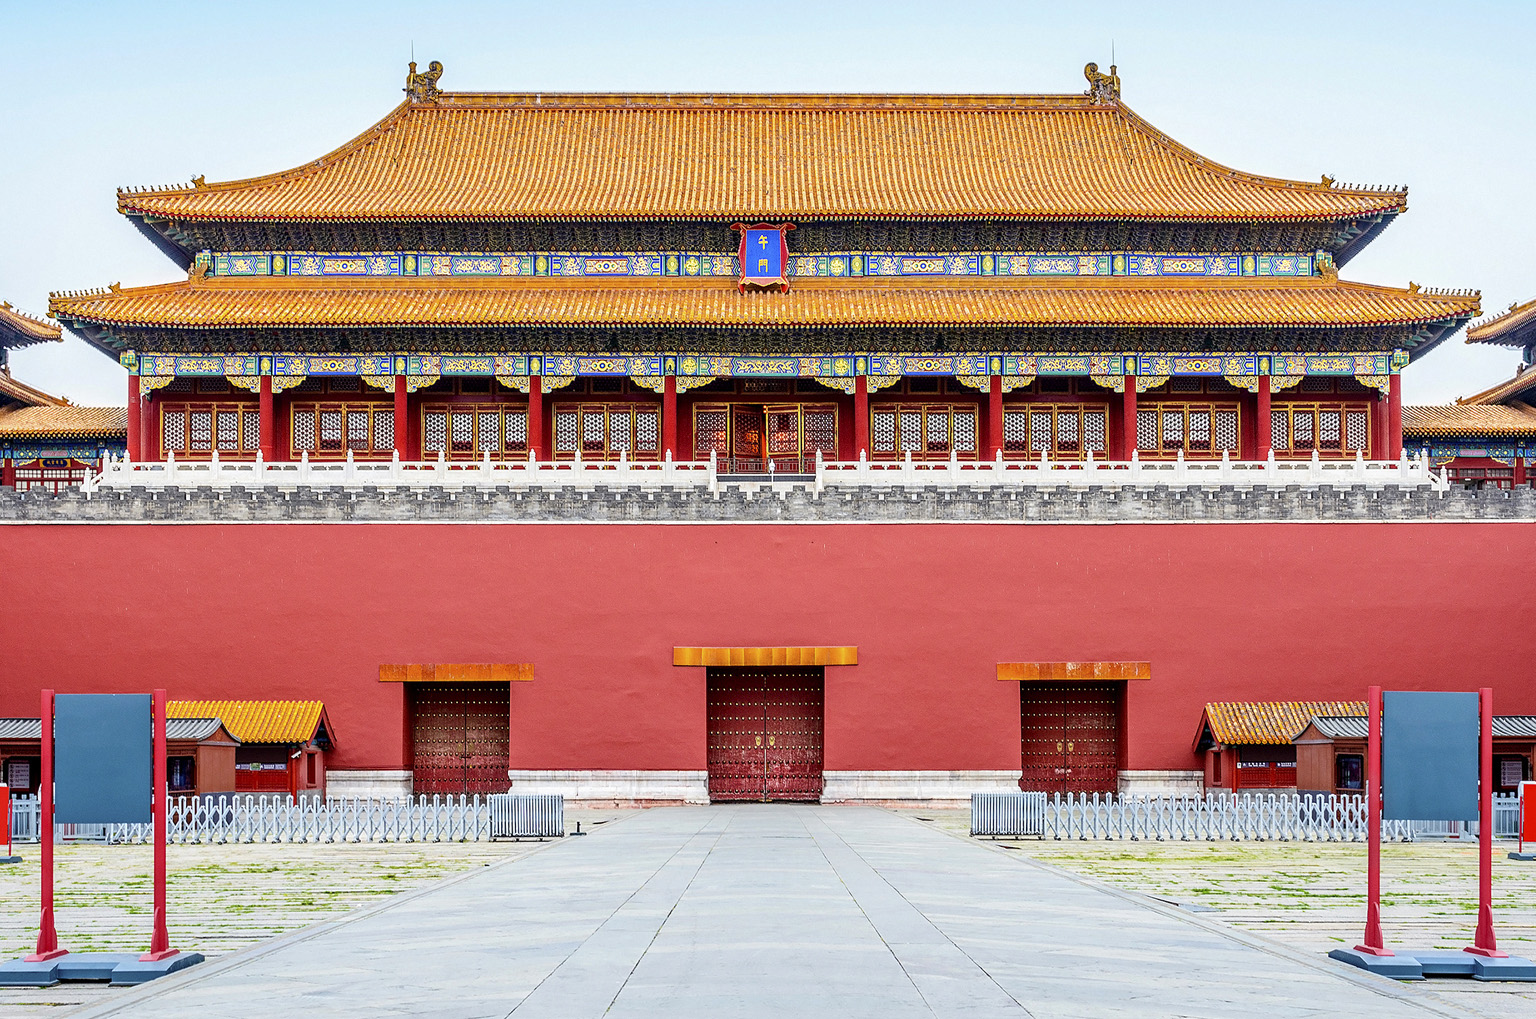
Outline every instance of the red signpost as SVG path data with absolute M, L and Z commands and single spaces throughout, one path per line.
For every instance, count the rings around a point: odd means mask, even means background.
M 40 923 L 39 934 L 34 953 L 24 958 L 28 962 L 43 962 L 67 954 L 67 950 L 59 949 L 54 921 L 53 890 L 53 874 L 54 812 L 53 794 L 54 690 L 46 689 L 41 692 L 41 754 L 39 839 L 41 851 Z
M 1392 956 L 1392 952 L 1385 948 L 1380 925 L 1380 843 L 1382 806 L 1381 789 L 1381 715 L 1382 687 L 1372 685 L 1368 690 L 1367 709 L 1368 719 L 1367 774 L 1365 793 L 1368 807 L 1368 882 L 1366 923 L 1363 942 L 1355 947 L 1357 952 L 1378 956 Z
M 1478 921 L 1473 945 L 1466 948 L 1467 952 L 1491 958 L 1508 958 L 1507 954 L 1497 949 L 1491 910 L 1492 888 L 1492 847 L 1494 822 L 1492 792 L 1493 777 L 1492 730 L 1492 688 L 1482 688 L 1479 692 L 1480 722 L 1479 840 L 1480 844 Z
M 69 954 L 58 946 L 54 915 L 54 719 L 55 695 L 53 690 L 43 690 L 41 702 L 41 769 L 39 838 L 41 849 L 40 899 L 41 905 L 39 934 L 35 952 L 24 959 L 28 962 L 43 962 Z M 168 821 L 166 758 L 166 690 L 158 689 L 153 692 L 153 772 L 154 914 L 150 950 L 139 957 L 141 962 L 156 962 L 178 955 L 178 950 L 170 948 L 166 918 L 167 886 L 166 846 Z

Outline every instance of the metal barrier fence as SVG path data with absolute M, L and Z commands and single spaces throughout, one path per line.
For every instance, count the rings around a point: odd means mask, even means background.
M 564 837 L 563 796 L 556 794 L 529 795 L 491 794 L 489 798 L 491 838 L 539 838 Z
M 166 834 L 170 843 L 321 843 L 482 841 L 497 838 L 546 838 L 563 836 L 563 796 L 516 796 L 507 794 L 487 797 L 445 796 L 393 799 L 337 799 L 301 798 L 295 801 L 286 796 L 221 795 L 171 798 Z M 89 840 L 120 844 L 146 843 L 153 837 L 151 824 L 114 824 L 90 826 L 56 825 L 60 840 Z M 37 797 L 12 799 L 12 830 L 15 841 L 37 841 L 39 812 Z
M 1183 796 L 1052 795 L 1022 792 L 1015 794 L 975 794 L 971 802 L 971 834 L 976 835 L 1037 835 L 1046 839 L 1188 841 L 1263 840 L 1292 841 L 1363 841 L 1366 837 L 1367 810 L 1362 796 L 1223 793 Z M 1387 841 L 1412 841 L 1425 838 L 1476 837 L 1477 823 L 1420 821 L 1384 821 L 1381 834 Z M 1495 838 L 1513 838 L 1517 833 L 1517 797 L 1495 797 Z

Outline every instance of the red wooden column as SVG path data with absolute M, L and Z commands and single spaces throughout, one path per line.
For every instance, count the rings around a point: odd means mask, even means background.
M 1401 374 L 1395 373 L 1390 376 L 1388 419 L 1388 441 L 1389 459 L 1396 460 L 1400 458 L 1402 451 L 1402 409 Z
M 1272 450 L 1271 386 L 1269 374 L 1258 376 L 1258 385 L 1256 407 L 1256 460 L 1267 460 Z
M 856 459 L 862 456 L 868 459 L 869 439 L 869 409 L 867 376 L 860 375 L 855 377 L 854 406 L 854 455 Z
M 529 377 L 527 439 L 529 450 L 540 460 L 548 459 L 544 442 L 542 377 L 536 374 Z
M 394 404 L 393 418 L 394 436 L 394 450 L 401 461 L 415 459 L 411 454 L 409 447 L 409 422 L 407 377 L 403 375 L 395 375 L 393 392 Z
M 988 425 L 987 448 L 985 454 L 987 459 L 994 461 L 1004 446 L 1002 377 L 998 375 L 991 375 L 988 402 Z
M 1137 446 L 1137 428 L 1136 379 L 1134 375 L 1126 374 L 1124 378 L 1122 428 L 1122 460 L 1130 461 Z
M 662 426 L 663 458 L 671 457 L 676 460 L 678 426 L 677 413 L 677 378 L 669 375 L 664 378 L 662 409 Z
M 276 444 L 275 435 L 276 415 L 271 375 L 262 375 L 259 381 L 259 449 L 262 460 L 269 462 L 276 459 Z
M 142 402 L 140 392 L 140 381 L 137 373 L 131 373 L 128 377 L 127 426 L 127 453 L 129 461 L 136 462 L 141 461 L 142 431 Z

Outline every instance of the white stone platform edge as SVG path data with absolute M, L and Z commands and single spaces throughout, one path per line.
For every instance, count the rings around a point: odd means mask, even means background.
M 1124 770 L 1119 773 L 1118 790 L 1119 795 L 1204 795 L 1204 773 L 1199 770 Z
M 823 803 L 920 804 L 966 804 L 973 793 L 1018 792 L 1022 771 L 963 770 L 959 771 L 925 770 L 824 771 Z
M 363 798 L 382 799 L 398 799 L 411 797 L 413 789 L 413 772 L 408 770 L 327 769 L 325 777 L 325 795 L 327 799 Z
M 561 794 L 568 803 L 618 804 L 661 803 L 707 804 L 709 800 L 707 771 L 699 770 L 509 770 L 510 792 L 521 794 Z

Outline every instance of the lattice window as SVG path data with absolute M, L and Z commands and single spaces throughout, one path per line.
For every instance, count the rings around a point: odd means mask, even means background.
M 509 410 L 504 413 L 503 424 L 504 431 L 503 438 L 504 442 L 503 451 L 511 453 L 528 453 L 528 416 L 526 410 Z
M 659 412 L 649 409 L 637 409 L 634 416 L 635 426 L 635 451 L 645 453 L 655 453 L 659 451 Z
M 319 378 L 311 377 L 307 377 L 297 386 L 290 391 L 296 394 L 316 394 L 322 392 L 323 388 L 322 382 Z
M 472 411 L 464 410 L 451 410 L 449 414 L 449 453 L 474 453 L 474 415 Z
M 1315 446 L 1315 416 L 1311 412 L 1295 413 L 1292 420 L 1293 440 L 1293 448 L 1300 450 L 1312 450 Z
M 950 418 L 948 409 L 929 409 L 925 415 L 925 448 L 928 453 L 947 453 L 950 449 Z
M 429 411 L 424 414 L 423 429 L 423 454 L 445 453 L 447 449 L 447 436 L 448 424 L 446 411 Z
M 799 452 L 799 412 L 796 408 L 788 410 L 769 410 L 765 416 L 769 453 L 774 455 L 787 454 L 795 454 Z
M 162 415 L 162 446 L 165 450 L 174 451 L 181 451 L 186 449 L 186 418 L 184 412 L 178 410 L 174 412 L 168 412 Z
M 608 412 L 609 442 L 609 449 L 615 453 L 623 452 L 627 453 L 633 450 L 632 417 L 629 411 L 613 409 Z M 601 412 L 588 411 L 589 418 L 599 418 Z
M 1369 451 L 1369 414 L 1363 410 L 1351 410 L 1346 412 L 1346 446 L 1349 451 Z
M 1084 446 L 1086 450 L 1101 453 L 1106 450 L 1107 419 L 1107 412 L 1102 410 L 1086 410 L 1083 417 Z
M 808 454 L 813 454 L 819 451 L 827 458 L 836 457 L 838 444 L 837 425 L 837 417 L 835 408 L 806 408 L 803 415 L 804 451 Z
M 260 422 L 259 411 L 245 411 L 241 414 L 242 430 L 242 445 L 244 449 L 253 451 L 258 449 L 260 444 Z
M 329 379 L 327 383 L 327 391 L 334 394 L 349 393 L 361 393 L 361 379 L 354 377 L 338 377 Z
M 922 448 L 922 414 L 920 410 L 903 410 L 900 415 L 901 452 L 919 452 Z
M 1055 432 L 1056 440 L 1054 453 L 1077 453 L 1081 451 L 1081 418 L 1079 413 L 1073 410 L 1058 410 L 1056 416 L 1056 427 Z
M 722 457 L 728 453 L 728 412 L 722 408 L 699 409 L 695 410 L 694 425 L 694 442 L 695 456 L 706 458 L 711 451 Z
M 292 416 L 292 434 L 291 438 L 293 450 L 300 452 L 316 452 L 316 429 L 315 410 L 295 410 Z
M 1237 410 L 1214 410 L 1213 447 L 1216 450 L 1238 451 L 1240 443 L 1239 416 Z
M 1191 409 L 1188 413 L 1188 448 L 1192 451 L 1199 451 L 1203 452 L 1211 450 L 1211 412 L 1207 410 L 1199 410 Z
M 1309 376 L 1302 379 L 1299 388 L 1300 392 L 1315 393 L 1326 393 L 1334 391 L 1334 379 L 1327 377 L 1317 377 Z
M 339 409 L 322 409 L 318 412 L 319 424 L 319 448 L 321 453 L 342 451 L 343 445 L 344 413 Z
M 240 447 L 239 424 L 239 410 L 216 410 L 217 448 L 221 451 L 238 451 Z
M 1283 410 L 1271 410 L 1271 446 L 1276 449 L 1291 449 L 1291 437 L 1288 411 Z
M 1162 431 L 1162 440 L 1161 444 L 1163 449 L 1175 449 L 1184 446 L 1184 410 L 1164 410 L 1161 415 Z
M 194 379 L 185 377 L 175 379 L 165 387 L 161 391 L 167 394 L 186 394 L 194 392 Z
M 482 410 L 478 413 L 476 453 L 501 451 L 502 446 L 502 416 L 499 410 Z
M 602 453 L 604 448 L 605 419 L 606 415 L 601 409 L 587 409 L 582 412 L 581 419 L 581 452 L 586 453 Z
M 966 409 L 956 409 L 953 416 L 953 437 L 954 449 L 959 453 L 977 453 L 977 416 L 975 411 Z
M 1037 453 L 1050 450 L 1052 441 L 1052 412 L 1048 410 L 1030 411 L 1029 422 L 1030 452 Z
M 1174 377 L 1169 384 L 1169 391 L 1176 393 L 1198 393 L 1202 391 L 1202 380 L 1198 378 L 1182 377 Z
M 555 426 L 555 451 L 560 452 L 574 453 L 578 445 L 578 415 L 575 409 L 557 411 L 554 416 Z
M 198 380 L 197 391 L 201 394 L 213 394 L 218 395 L 229 394 L 231 386 L 226 378 L 206 378 Z
M 392 411 L 379 410 L 373 414 L 373 447 L 375 451 L 391 451 L 394 447 L 394 416 Z
M 1028 450 L 1028 416 L 1026 411 L 1018 410 L 1005 410 L 1003 416 L 1003 439 L 1005 452 L 1022 452 Z
M 876 409 L 872 415 L 871 441 L 872 453 L 892 453 L 896 451 L 897 445 L 896 412 Z
M 1338 451 L 1342 449 L 1341 419 L 1342 415 L 1339 410 L 1323 410 L 1319 412 L 1318 427 L 1318 448 L 1322 451 Z
M 194 410 L 189 413 L 189 450 L 194 451 L 210 451 L 212 447 L 213 416 L 211 410 Z
M 364 409 L 351 409 L 346 412 L 347 449 L 353 451 L 368 451 L 371 446 L 371 442 L 368 411 Z
M 1155 410 L 1137 409 L 1137 450 L 1156 450 L 1158 446 L 1158 415 Z

